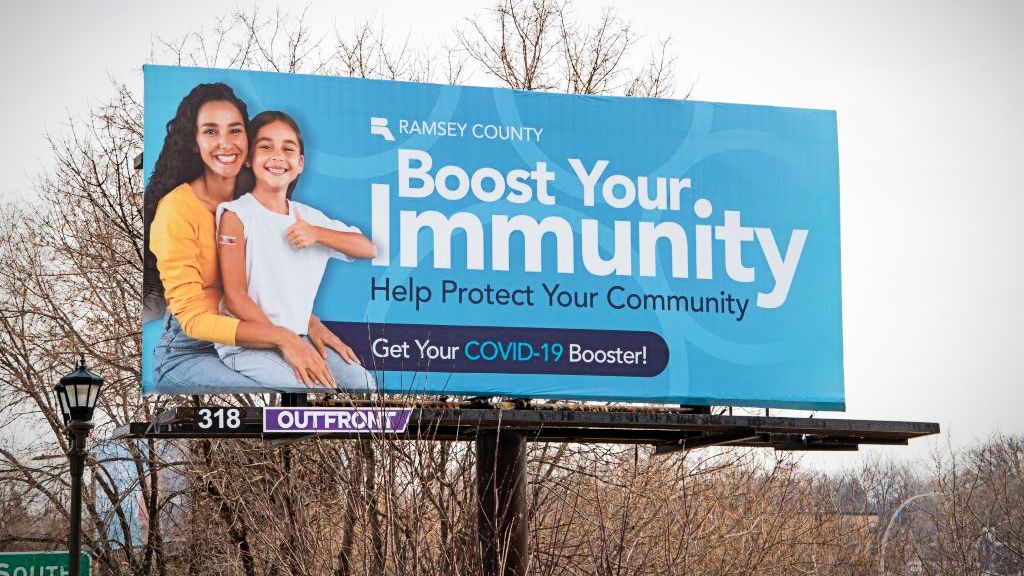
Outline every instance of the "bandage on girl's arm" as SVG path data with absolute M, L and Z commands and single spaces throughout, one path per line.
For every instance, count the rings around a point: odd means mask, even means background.
M 244 226 L 236 214 L 225 209 L 221 216 L 218 231 L 218 250 L 225 305 L 234 316 L 242 320 L 267 324 L 272 323 L 262 310 L 248 295 L 248 280 L 245 265 L 246 257 L 244 237 Z

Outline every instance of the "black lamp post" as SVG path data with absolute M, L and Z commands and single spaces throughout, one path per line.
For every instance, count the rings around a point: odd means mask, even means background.
M 71 471 L 71 498 L 69 544 L 69 575 L 76 576 L 80 575 L 82 481 L 85 464 L 87 436 L 93 427 L 92 418 L 103 382 L 102 378 L 86 369 L 84 353 L 82 354 L 74 371 L 64 376 L 54 388 L 58 403 L 61 408 L 65 424 L 65 430 L 69 443 L 68 454 Z

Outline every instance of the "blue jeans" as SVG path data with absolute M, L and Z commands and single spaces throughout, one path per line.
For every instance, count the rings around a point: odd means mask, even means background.
M 224 364 L 240 373 L 266 384 L 266 388 L 282 392 L 333 392 L 335 387 L 307 387 L 296 378 L 295 371 L 276 350 L 239 347 L 230 347 L 222 350 Z M 342 390 L 363 392 L 376 390 L 376 382 L 372 374 L 359 364 L 348 364 L 333 350 L 328 348 L 326 361 L 329 369 L 336 380 L 337 388 Z M 309 337 L 302 336 L 307 342 Z
M 194 339 L 186 335 L 173 315 L 168 314 L 165 320 L 164 329 L 154 351 L 153 368 L 154 392 L 164 394 L 266 393 L 274 391 L 231 369 L 221 361 L 212 343 Z

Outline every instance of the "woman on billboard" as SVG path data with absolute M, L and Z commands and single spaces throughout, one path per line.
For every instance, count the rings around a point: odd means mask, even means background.
M 284 112 L 266 111 L 254 117 L 250 124 L 249 161 L 254 179 L 253 190 L 233 201 L 221 203 L 217 209 L 217 240 L 224 291 L 223 310 L 234 317 L 261 325 L 283 326 L 296 333 L 304 333 L 328 262 L 332 258 L 348 261 L 355 258 L 372 258 L 377 254 L 373 243 L 356 228 L 332 219 L 313 207 L 290 200 L 304 167 L 304 144 L 297 122 Z M 298 384 L 295 372 L 278 352 L 250 347 L 244 344 L 234 346 L 218 343 L 216 347 L 221 359 L 236 371 L 274 386 L 294 386 Z M 374 379 L 359 363 L 354 354 L 330 351 L 326 359 L 333 376 L 342 388 L 364 390 L 374 388 Z
M 296 381 L 308 387 L 334 387 L 335 381 L 325 361 L 328 346 L 341 354 L 352 355 L 351 349 L 325 328 L 315 317 L 308 318 L 309 341 L 284 327 L 230 317 L 220 313 L 221 285 L 215 240 L 216 228 L 214 217 L 217 206 L 235 197 L 242 166 L 248 156 L 247 106 L 225 83 L 199 84 L 182 100 L 173 119 L 167 123 L 167 135 L 144 194 L 145 240 L 144 291 L 147 308 L 161 301 L 166 302 L 167 313 L 153 359 L 153 379 L 161 393 L 232 392 L 263 392 L 274 389 L 228 368 L 218 357 L 213 343 L 276 349 L 294 372 Z

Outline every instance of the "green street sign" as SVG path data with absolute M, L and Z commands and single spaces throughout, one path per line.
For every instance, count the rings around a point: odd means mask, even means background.
M 69 576 L 69 552 L 8 552 L 0 553 L 0 576 Z M 84 551 L 81 555 L 79 576 L 90 576 L 90 557 Z

